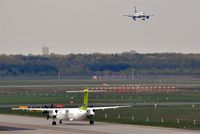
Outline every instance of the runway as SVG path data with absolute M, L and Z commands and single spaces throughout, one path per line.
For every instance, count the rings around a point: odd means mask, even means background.
M 111 123 L 95 122 L 95 125 L 89 125 L 87 121 L 69 122 L 65 122 L 61 125 L 58 124 L 57 126 L 51 126 L 51 120 L 48 120 L 48 121 L 44 118 L 36 117 L 22 116 L 10 115 L 0 114 L 0 126 L 6 127 L 7 131 L 0 131 L 1 134 L 36 134 L 34 133 L 41 134 L 47 134 L 45 133 L 52 134 L 103 134 L 153 134 L 199 134 L 200 130 L 187 130 L 181 129 L 165 128 L 155 127 L 143 126 L 135 125 L 117 124 Z

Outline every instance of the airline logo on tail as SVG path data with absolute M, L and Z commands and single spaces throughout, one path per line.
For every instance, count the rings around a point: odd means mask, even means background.
M 83 106 L 80 107 L 80 109 L 85 110 L 87 110 L 88 106 L 88 89 L 85 89 L 84 92 L 84 97 Z

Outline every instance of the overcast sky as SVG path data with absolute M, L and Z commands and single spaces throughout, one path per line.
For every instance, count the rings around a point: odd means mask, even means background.
M 76 53 L 91 53 L 95 52 L 112 53 L 134 50 L 141 53 L 166 52 L 199 53 L 200 49 L 200 0 L 0 0 L 0 53 L 13 54 L 41 54 L 41 50 L 44 45 L 49 46 L 51 53 L 63 54 Z M 153 17 L 146 21 L 139 20 L 133 21 L 132 19 L 121 16 L 124 14 L 131 14 L 134 10 L 134 6 L 137 6 L 139 11 L 143 11 L 147 14 L 154 14 Z

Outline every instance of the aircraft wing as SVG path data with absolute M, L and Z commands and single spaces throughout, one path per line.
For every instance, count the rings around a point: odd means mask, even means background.
M 144 15 L 147 17 L 153 16 L 155 15 Z
M 12 110 L 16 110 L 31 111 L 41 111 L 41 112 L 45 111 L 49 111 L 50 113 L 50 111 L 61 110 L 65 110 L 74 109 L 72 108 L 12 108 Z M 112 109 L 123 108 L 128 107 L 132 107 L 130 106 L 109 106 L 105 107 L 96 107 L 86 108 L 89 109 L 99 110 Z
M 129 107 L 133 107 L 131 106 L 110 106 L 106 107 L 92 107 L 87 109 L 99 110 L 112 109 L 122 108 Z
M 50 113 L 50 111 L 59 110 L 68 110 L 68 108 L 12 108 L 12 110 L 17 110 L 30 111 L 41 111 L 41 112 L 45 111 L 49 111 Z
M 136 17 L 133 15 L 123 15 L 121 16 L 132 17 Z

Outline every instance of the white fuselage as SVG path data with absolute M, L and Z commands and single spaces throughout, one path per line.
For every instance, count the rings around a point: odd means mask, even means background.
M 64 120 L 77 121 L 84 120 L 87 116 L 87 111 L 85 110 L 83 110 L 79 108 L 71 108 L 69 109 L 62 109 L 57 111 L 57 113 L 54 111 L 50 113 L 49 114 L 50 117 L 56 116 L 56 119 L 60 120 Z
M 138 12 L 133 15 L 138 18 L 145 17 L 145 13 L 143 12 Z
M 137 18 L 142 18 L 140 19 L 144 20 L 151 18 L 149 17 L 154 15 L 146 15 L 144 12 L 138 12 L 135 6 L 135 10 L 133 14 L 127 15 L 122 15 L 124 16 L 132 18 L 133 20 L 137 20 Z

